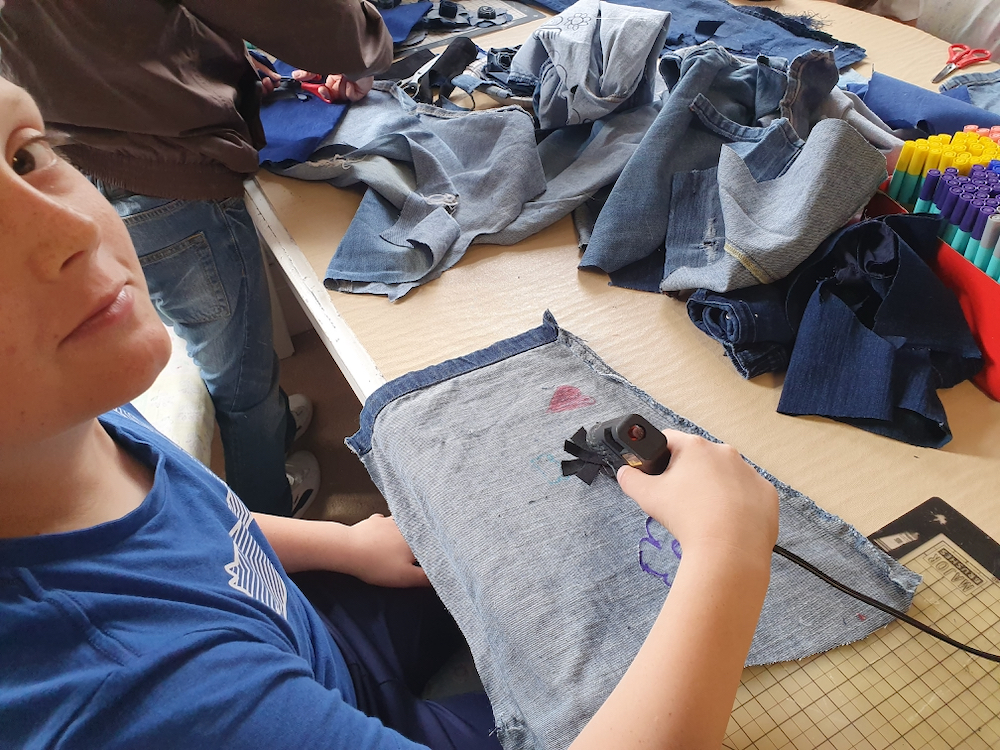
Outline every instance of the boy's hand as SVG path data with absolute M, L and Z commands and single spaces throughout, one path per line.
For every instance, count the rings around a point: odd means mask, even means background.
M 778 526 L 778 504 L 776 489 L 747 463 L 734 448 L 675 430 L 664 430 L 671 453 L 670 463 L 663 474 L 654 477 L 626 465 L 618 471 L 617 477 L 622 490 L 637 502 L 643 510 L 670 530 L 686 552 L 702 548 L 718 551 L 769 555 L 777 538 Z
M 398 529 L 393 519 L 379 514 L 374 514 L 368 518 L 350 527 L 351 569 L 343 571 L 371 584 L 388 587 L 413 587 L 430 585 L 423 569 L 416 565 L 416 559 Z
M 373 87 L 374 77 L 369 76 L 353 82 L 341 74 L 331 74 L 326 76 L 325 80 L 319 75 L 303 70 L 296 70 L 291 74 L 294 79 L 304 82 L 318 82 L 323 81 L 324 85 L 320 90 L 320 96 L 332 102 L 355 102 L 365 97 Z

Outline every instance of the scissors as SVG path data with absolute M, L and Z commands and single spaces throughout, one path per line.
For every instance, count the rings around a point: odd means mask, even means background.
M 980 48 L 973 49 L 964 44 L 951 44 L 949 50 L 947 65 L 932 79 L 932 83 L 938 83 L 956 70 L 981 62 L 991 60 L 991 54 L 988 50 Z
M 328 94 L 321 93 L 321 88 L 327 89 L 325 82 L 325 77 L 314 74 L 312 78 L 304 80 L 297 79 L 287 76 L 282 76 L 280 83 L 285 89 L 293 91 L 305 91 L 312 94 L 328 104 L 336 103 Z
M 441 55 L 436 55 L 422 66 L 412 75 L 408 78 L 399 81 L 398 85 L 409 97 L 414 98 L 418 92 L 419 88 L 419 81 L 433 66 L 437 62 Z

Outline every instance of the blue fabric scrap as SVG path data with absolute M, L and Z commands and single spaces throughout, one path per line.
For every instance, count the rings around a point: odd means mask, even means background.
M 874 72 L 862 98 L 865 104 L 889 126 L 895 129 L 916 127 L 930 134 L 953 133 L 962 130 L 966 125 L 975 123 L 981 127 L 1000 125 L 1000 114 L 995 114 L 952 97 L 933 92 L 880 73 Z
M 395 45 L 402 42 L 410 35 L 413 28 L 430 10 L 433 4 L 428 0 L 418 0 L 418 2 L 408 3 L 403 3 L 391 9 L 378 9 Z
M 347 108 L 348 104 L 329 104 L 310 94 L 306 94 L 302 100 L 296 97 L 273 97 L 262 102 L 260 115 L 268 144 L 259 152 L 259 163 L 288 161 L 303 162 L 315 151 L 317 146 L 338 124 Z M 272 67 L 282 76 L 290 76 L 295 68 L 277 59 Z

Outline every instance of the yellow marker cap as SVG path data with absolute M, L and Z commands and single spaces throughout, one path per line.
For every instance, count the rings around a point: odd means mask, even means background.
M 895 166 L 895 170 L 906 170 L 909 164 L 915 149 L 915 143 L 912 141 L 905 141 L 902 148 Z
M 922 176 L 926 177 L 930 169 L 939 169 L 939 164 L 942 151 L 939 146 L 932 146 L 929 150 L 922 171 Z
M 915 148 L 914 152 L 906 169 L 907 174 L 914 175 L 920 175 L 929 152 L 929 147 L 925 144 L 918 144 Z
M 972 156 L 977 157 L 982 156 L 984 149 L 983 145 L 977 143 L 969 147 L 969 152 Z
M 961 153 L 957 155 L 953 166 L 959 169 L 959 174 L 968 176 L 971 168 L 972 160 L 970 154 L 966 153 Z
M 942 173 L 949 167 L 953 166 L 956 153 L 949 148 L 949 150 L 944 151 L 941 156 L 938 168 Z
M 949 134 L 943 133 L 938 135 L 939 142 L 945 145 L 949 144 L 953 138 Z
M 967 144 L 963 143 L 955 144 L 953 141 L 952 148 L 958 153 L 964 153 L 968 151 Z

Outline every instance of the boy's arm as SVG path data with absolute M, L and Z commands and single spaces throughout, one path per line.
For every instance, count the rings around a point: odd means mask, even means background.
M 648 476 L 626 466 L 618 473 L 622 489 L 637 501 L 644 510 L 670 529 L 682 546 L 682 560 L 670 593 L 642 648 L 612 693 L 571 746 L 571 750 L 674 748 L 686 750 L 717 750 L 721 745 L 745 661 L 768 586 L 772 548 L 777 536 L 777 497 L 775 489 L 729 447 L 679 432 L 667 431 L 673 459 L 662 476 Z
M 292 573 L 307 570 L 326 570 L 352 575 L 370 584 L 393 587 L 427 586 L 429 583 L 423 570 L 415 564 L 415 558 L 399 531 L 393 519 L 377 514 L 351 526 L 334 522 L 297 519 L 254 513 L 255 520 L 286 571 Z
M 183 5 L 209 25 L 225 30 L 250 42 L 293 66 L 312 71 L 343 74 L 353 80 L 386 70 L 392 62 L 392 40 L 376 8 L 365 0 L 300 0 L 290 3 L 270 0 L 182 0 Z

